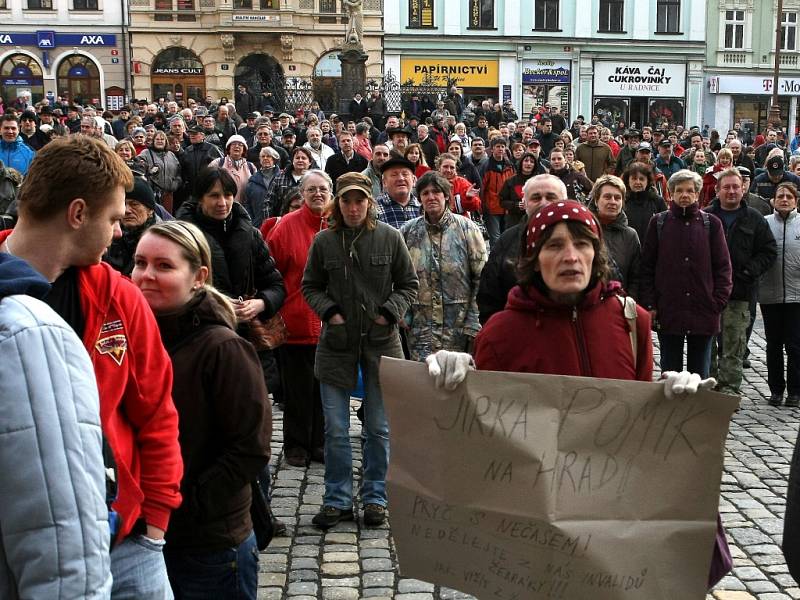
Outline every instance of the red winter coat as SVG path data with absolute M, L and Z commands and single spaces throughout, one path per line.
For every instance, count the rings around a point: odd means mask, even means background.
M 83 342 L 92 360 L 99 391 L 102 430 L 112 449 L 117 466 L 118 498 L 113 506 L 122 518 L 118 540 L 124 538 L 141 516 L 148 523 L 166 531 L 171 511 L 181 504 L 180 483 L 184 471 L 178 439 L 178 416 L 172 398 L 172 370 L 170 358 L 163 346 L 155 318 L 145 299 L 133 283 L 105 263 L 78 269 L 78 284 L 82 310 L 85 320 Z M 0 232 L 0 244 L 11 234 L 9 230 Z
M 307 304 L 302 293 L 301 286 L 302 279 L 312 241 L 318 232 L 327 228 L 327 218 L 314 214 L 304 202 L 301 208 L 284 216 L 275 228 L 271 231 L 267 242 L 278 269 L 283 276 L 286 290 L 286 298 L 280 312 L 286 324 L 289 334 L 287 344 L 317 345 L 321 329 L 320 318 Z
M 595 377 L 628 380 L 652 381 L 653 363 L 649 313 L 638 306 L 636 323 L 638 354 L 635 367 L 628 321 L 624 317 L 622 303 L 615 297 L 621 289 L 616 281 L 604 288 L 599 282 L 576 308 L 555 303 L 532 286 L 526 288 L 514 287 L 509 294 L 506 308 L 489 319 L 475 340 L 475 362 L 479 370 Z
M 452 186 L 451 211 L 455 214 L 459 214 L 468 218 L 471 218 L 469 211 L 481 212 L 481 203 L 479 194 L 472 196 L 468 196 L 467 193 L 474 185 L 462 176 L 457 176 L 450 182 Z

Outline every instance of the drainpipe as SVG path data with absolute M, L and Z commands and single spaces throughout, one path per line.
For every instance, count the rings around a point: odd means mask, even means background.
M 121 29 L 123 61 L 126 103 L 131 99 L 133 84 L 128 51 L 129 45 L 129 40 L 128 36 L 127 25 L 129 14 L 126 8 L 126 0 L 120 0 L 121 18 L 122 20 Z

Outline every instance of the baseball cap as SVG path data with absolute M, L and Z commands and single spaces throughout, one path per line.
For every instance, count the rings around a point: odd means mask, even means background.
M 665 138 L 666 139 L 661 140 L 658 145 L 660 147 L 672 147 L 672 143 L 669 139 Z
M 350 172 L 342 175 L 337 179 L 336 186 L 336 196 L 340 196 L 351 190 L 357 190 L 361 192 L 366 196 L 372 198 L 372 184 L 369 177 L 358 172 Z
M 527 143 L 528 146 L 539 146 L 541 145 L 540 140 L 536 139 L 538 138 L 534 138 L 530 140 Z
M 765 166 L 767 170 L 770 175 L 776 175 L 784 172 L 784 162 L 782 158 L 778 156 L 774 156 L 767 161 Z
M 250 112 L 246 114 L 246 119 L 254 119 L 258 118 L 259 115 L 258 114 L 253 112 Z
M 196 124 L 189 126 L 187 130 L 189 134 L 194 134 L 205 133 L 201 126 Z
M 749 178 L 752 176 L 751 172 L 747 167 L 743 166 L 740 166 L 736 167 L 741 176 Z
M 292 136 L 296 136 L 296 134 L 294 130 L 290 128 L 288 128 L 283 131 L 282 136 L 283 137 Z

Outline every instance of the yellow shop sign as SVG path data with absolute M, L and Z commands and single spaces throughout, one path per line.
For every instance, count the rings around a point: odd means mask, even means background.
M 445 86 L 454 81 L 459 87 L 497 87 L 499 80 L 499 69 L 497 60 L 474 59 L 438 59 L 422 57 L 401 57 L 401 82 L 404 83 L 410 80 L 416 85 L 420 85 L 427 81 L 431 81 L 435 85 Z

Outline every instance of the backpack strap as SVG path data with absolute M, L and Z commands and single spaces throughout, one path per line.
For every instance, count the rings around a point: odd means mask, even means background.
M 666 210 L 656 215 L 657 221 L 656 220 L 657 232 L 657 237 L 659 241 L 660 241 L 663 228 L 668 215 Z
M 710 218 L 707 212 L 705 211 L 700 211 L 702 216 L 703 223 L 706 234 L 710 236 Z
M 616 298 L 622 305 L 624 317 L 628 323 L 630 329 L 629 334 L 633 356 L 634 369 L 637 369 L 638 347 L 638 339 L 636 326 L 637 318 L 636 302 L 632 297 L 617 295 Z

